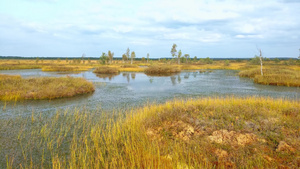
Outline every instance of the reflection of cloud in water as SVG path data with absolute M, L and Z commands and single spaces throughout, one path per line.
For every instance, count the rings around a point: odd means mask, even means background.
M 120 75 L 118 74 L 96 74 L 96 76 L 105 80 L 108 78 L 110 82 L 115 76 L 116 76 Z

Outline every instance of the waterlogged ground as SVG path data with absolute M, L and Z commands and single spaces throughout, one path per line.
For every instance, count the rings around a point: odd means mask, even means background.
M 107 76 L 94 74 L 91 70 L 86 72 L 61 74 L 57 72 L 43 72 L 38 68 L 33 70 L 12 70 L 0 71 L 1 74 L 11 74 L 9 75 L 20 74 L 23 78 L 35 77 L 52 76 L 56 77 L 61 76 L 66 76 L 83 77 L 95 84 L 96 89 L 94 93 L 70 98 L 51 100 L 33 100 L 17 102 L 0 102 L 0 118 L 16 116 L 26 116 L 30 115 L 34 112 L 52 113 L 59 109 L 72 109 L 77 107 L 94 110 L 101 109 L 107 110 L 120 109 L 124 110 L 130 108 L 153 102 L 160 103 L 176 98 L 182 98 L 216 96 L 224 97 L 233 95 L 242 97 L 249 96 L 266 96 L 276 98 L 276 97 L 300 100 L 300 89 L 295 87 L 285 87 L 269 86 L 254 84 L 249 78 L 241 78 L 237 76 L 237 71 L 229 70 L 214 70 L 213 72 L 199 73 L 199 71 L 189 72 L 185 72 L 175 75 L 162 77 L 148 76 L 143 73 L 127 72 L 122 72 L 118 75 L 113 75 Z

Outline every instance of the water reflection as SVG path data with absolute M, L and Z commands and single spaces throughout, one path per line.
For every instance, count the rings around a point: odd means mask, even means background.
M 181 79 L 180 75 L 177 75 L 177 77 L 175 76 L 171 76 L 170 78 L 173 86 L 177 84 L 180 84 L 181 83 Z M 184 78 L 187 79 L 189 78 Z
M 190 75 L 190 72 L 186 72 L 184 75 L 184 79 L 188 79 Z
M 123 71 L 122 76 L 126 78 L 127 82 L 129 83 L 132 78 L 133 81 L 136 77 L 136 73 L 124 72 Z

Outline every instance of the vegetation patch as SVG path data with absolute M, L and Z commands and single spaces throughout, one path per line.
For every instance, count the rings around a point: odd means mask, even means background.
M 12 76 L 2 77 L 3 75 L 0 78 L 1 79 L 0 84 L 0 100 L 8 101 L 12 100 L 17 101 L 17 100 L 40 99 L 52 99 L 66 97 L 70 97 L 81 94 L 93 92 L 95 90 L 93 84 L 82 78 L 64 77 L 56 78 L 52 77 L 34 78 L 24 79 L 18 76 Z
M 254 79 L 254 82 L 260 84 L 268 85 L 285 86 L 289 86 L 300 87 L 300 71 L 291 69 L 276 67 L 277 68 L 273 67 L 271 68 L 267 68 L 263 69 L 263 75 L 261 75 L 261 73 L 260 68 L 251 69 L 242 71 L 239 74 L 240 77 L 248 77 Z
M 91 67 L 87 66 L 69 66 L 61 65 L 59 66 L 44 66 L 42 69 L 42 71 L 50 71 L 65 72 L 80 71 L 85 71 L 89 69 L 91 69 Z
M 84 168 L 88 166 L 88 168 L 300 168 L 299 118 L 300 106 L 298 102 L 279 99 L 261 98 L 252 97 L 248 98 L 236 98 L 205 98 L 192 100 L 174 100 L 161 105 L 151 105 L 125 113 L 121 113 L 89 112 L 85 110 L 79 110 L 59 112 L 50 117 L 34 114 L 28 118 L 21 117 L 12 121 L 5 119 L 0 119 L 1 126 L 0 131 L 0 141 L 2 148 L 0 155 L 0 166 L 10 168 L 20 167 L 25 168 Z
M 161 76 L 166 75 L 170 75 L 178 73 L 182 72 L 181 71 L 181 70 L 178 66 L 170 65 L 152 65 L 145 69 L 145 74 L 150 75 L 156 75 Z
M 42 68 L 42 65 L 31 65 L 23 64 L 25 65 L 21 64 L 23 65 L 15 64 L 0 64 L 0 70 L 11 70 L 26 69 L 38 69 Z
M 93 73 L 102 74 L 117 74 L 119 73 L 119 69 L 115 68 L 116 67 L 100 66 L 102 67 L 97 67 L 93 72 Z

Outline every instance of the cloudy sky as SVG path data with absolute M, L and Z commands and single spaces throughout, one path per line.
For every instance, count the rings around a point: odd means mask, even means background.
M 265 57 L 291 57 L 295 58 L 299 56 L 300 40 L 300 0 L 0 0 L 0 56 L 56 57 L 75 56 L 81 57 L 84 52 L 88 56 L 99 57 L 102 52 L 113 51 L 116 57 L 120 57 L 128 47 L 136 52 L 137 57 L 144 57 L 149 53 L 151 58 L 171 57 L 170 50 L 173 43 L 177 43 L 177 49 L 181 49 L 183 54 L 187 53 L 194 57 L 202 58 L 207 57 L 215 58 L 230 57 L 248 58 L 258 54 L 257 48 L 261 48 Z

